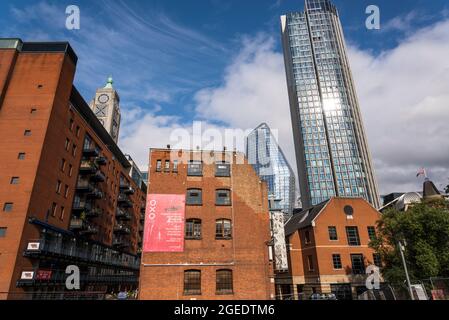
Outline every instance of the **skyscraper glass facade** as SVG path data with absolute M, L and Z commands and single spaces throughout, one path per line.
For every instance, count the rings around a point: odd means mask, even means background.
M 342 29 L 336 7 L 328 0 L 306 0 L 306 7 L 304 12 L 289 13 L 281 18 L 284 53 L 288 87 L 302 202 L 305 207 L 317 204 L 334 196 L 347 197 L 363 197 L 377 207 L 379 206 L 378 194 L 355 89 L 346 53 Z
M 262 180 L 267 182 L 269 194 L 275 200 L 279 200 L 278 204 L 282 211 L 288 215 L 292 213 L 295 202 L 295 179 L 294 174 L 275 138 L 267 124 L 262 124 L 249 134 L 246 140 L 246 153 L 249 163 L 252 164 L 257 173 Z

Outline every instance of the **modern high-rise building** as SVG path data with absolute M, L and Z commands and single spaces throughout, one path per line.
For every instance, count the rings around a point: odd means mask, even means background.
M 117 92 L 113 86 L 113 81 L 112 77 L 109 77 L 106 84 L 104 88 L 97 89 L 96 95 L 90 106 L 101 123 L 106 129 L 116 143 L 118 143 L 119 132 L 120 126 L 121 117 L 120 108 L 120 100 L 119 96 Z
M 246 155 L 250 164 L 252 164 L 257 173 L 262 180 L 267 182 L 268 187 L 269 197 L 279 201 L 278 206 L 280 206 L 283 212 L 288 215 L 292 214 L 295 203 L 295 176 L 281 149 L 267 124 L 263 123 L 251 132 L 246 139 Z
M 336 7 L 328 0 L 305 0 L 305 12 L 296 12 L 281 16 L 282 38 L 296 154 L 303 208 L 320 203 L 334 196 L 345 197 L 362 197 L 378 208 L 379 200 L 376 183 L 355 87 L 346 52 L 343 32 Z

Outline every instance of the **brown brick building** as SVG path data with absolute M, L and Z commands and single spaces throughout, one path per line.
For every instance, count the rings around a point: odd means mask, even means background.
M 43 298 L 59 298 L 63 296 L 48 294 L 65 291 L 66 265 L 78 265 L 81 272 L 81 291 L 104 292 L 108 290 L 117 290 L 120 286 L 131 288 L 137 285 L 139 258 L 137 254 L 141 237 L 142 209 L 145 204 L 145 192 L 129 176 L 130 164 L 73 85 L 77 61 L 77 57 L 68 43 L 24 43 L 18 39 L 0 39 L 0 172 L 0 299 Z
M 274 284 L 268 247 L 270 235 L 267 188 L 241 154 L 233 152 L 217 152 L 183 151 L 164 149 L 151 149 L 150 157 L 148 198 L 155 194 L 170 195 L 185 195 L 185 218 L 181 223 L 185 223 L 184 246 L 182 252 L 143 252 L 139 291 L 140 299 L 220 299 L 262 299 L 262 300 L 274 298 Z M 236 164 L 239 157 L 243 164 Z
M 376 222 L 380 219 L 380 213 L 363 199 L 351 198 L 331 198 L 331 199 L 295 215 L 286 224 L 287 249 L 289 261 L 289 272 L 276 275 L 276 289 L 278 298 L 309 299 L 313 293 L 334 293 L 338 299 L 353 299 L 366 290 L 366 267 L 373 264 L 380 266 L 379 258 L 368 245 L 375 233 Z

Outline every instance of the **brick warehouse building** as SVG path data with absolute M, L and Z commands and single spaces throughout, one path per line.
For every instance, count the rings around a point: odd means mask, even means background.
M 81 276 L 81 292 L 101 292 L 137 287 L 140 260 L 137 254 L 141 240 L 142 213 L 146 194 L 129 176 L 130 164 L 73 85 L 77 61 L 77 57 L 68 43 L 24 43 L 18 39 L 0 39 L 0 178 L 0 299 L 62 298 L 62 295 L 49 294 L 64 291 L 67 265 L 79 265 Z
M 273 271 L 268 249 L 270 234 L 267 187 L 265 183 L 261 182 L 255 171 L 242 154 L 231 152 L 218 152 L 184 151 L 165 149 L 151 149 L 150 156 L 148 198 L 146 219 L 152 214 L 150 200 L 153 195 L 178 195 L 186 200 L 182 204 L 185 214 L 180 223 L 184 226 L 181 232 L 182 251 L 176 252 L 146 251 L 144 246 L 140 275 L 139 298 L 143 300 L 152 299 L 173 299 L 177 300 L 200 299 L 222 300 L 227 299 L 274 299 Z M 148 233 L 146 221 L 145 230 L 145 242 L 150 241 Z M 245 164 L 234 164 L 240 156 Z M 213 158 L 215 161 L 204 161 L 204 157 Z
M 367 290 L 365 282 L 367 277 L 366 270 L 368 265 L 381 265 L 381 261 L 373 249 L 369 248 L 369 243 L 375 235 L 377 222 L 380 218 L 380 213 L 366 201 L 360 198 L 331 198 L 331 199 L 295 215 L 287 222 L 285 227 L 289 265 L 289 271 L 285 273 L 277 273 L 276 278 L 276 287 L 277 295 L 284 299 L 309 299 L 313 293 L 334 293 L 339 300 L 352 299 Z

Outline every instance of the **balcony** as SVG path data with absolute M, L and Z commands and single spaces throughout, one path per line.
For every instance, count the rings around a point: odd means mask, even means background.
M 101 156 L 97 157 L 95 160 L 97 165 L 102 166 L 106 165 L 107 163 L 107 159 L 105 157 Z
M 103 198 L 103 194 L 99 189 L 95 188 L 92 190 L 88 193 L 87 192 L 87 197 L 93 199 L 101 199 Z
M 105 175 L 104 174 L 104 173 L 99 170 L 95 172 L 91 178 L 92 181 L 97 182 L 104 182 L 106 179 Z
M 85 229 L 80 232 L 80 234 L 85 235 L 90 235 L 97 234 L 98 232 L 98 228 L 90 224 L 86 224 L 86 225 Z
M 133 218 L 132 217 L 129 213 L 129 212 L 123 210 L 117 209 L 116 214 L 116 218 L 120 220 L 129 221 Z
M 114 226 L 114 232 L 118 234 L 130 234 L 131 232 L 130 228 L 127 226 L 123 224 L 116 224 L 118 225 Z
M 83 150 L 83 155 L 87 157 L 98 157 L 100 153 L 99 149 L 95 147 L 87 146 L 85 146 Z
M 90 160 L 82 160 L 80 166 L 80 174 L 84 175 L 86 174 L 88 175 L 96 173 L 99 169 L 95 162 Z
M 143 213 L 141 213 L 140 218 L 140 222 L 142 222 L 142 224 L 145 220 L 145 214 Z
M 90 224 L 84 220 L 79 218 L 72 218 L 70 222 L 70 230 L 76 232 L 77 232 L 83 235 L 90 235 L 98 233 L 98 228 Z
M 112 243 L 114 247 L 116 247 L 122 249 L 128 247 L 129 247 L 129 243 L 123 239 L 121 238 L 114 238 Z
M 86 212 L 92 210 L 92 204 L 89 202 L 83 201 L 79 201 L 81 202 L 75 202 L 72 209 L 73 212 L 76 213 Z
M 131 187 L 126 187 L 128 188 L 122 189 L 122 191 L 123 193 L 129 195 L 131 195 L 135 193 L 135 190 Z
M 123 207 L 130 208 L 134 205 L 127 195 L 123 194 L 119 194 L 118 199 L 118 205 Z
M 79 180 L 76 187 L 76 191 L 80 193 L 88 193 L 93 191 L 94 189 L 94 187 L 92 183 L 91 183 L 87 180 Z
M 89 218 L 96 218 L 102 215 L 103 214 L 103 210 L 98 208 L 93 208 L 93 209 L 86 211 L 85 212 L 86 217 Z

